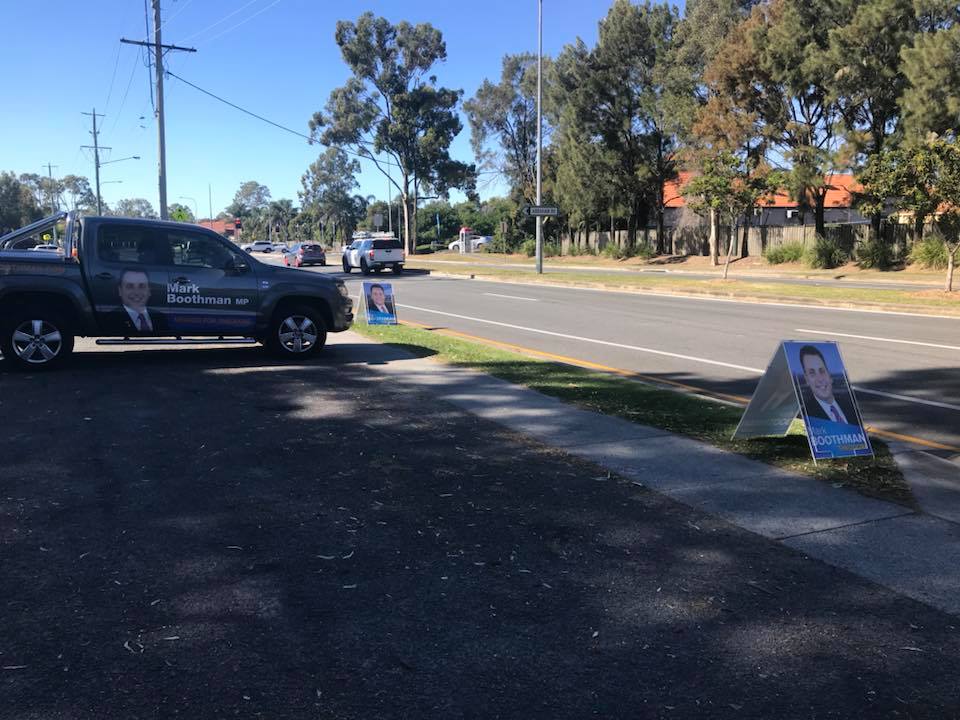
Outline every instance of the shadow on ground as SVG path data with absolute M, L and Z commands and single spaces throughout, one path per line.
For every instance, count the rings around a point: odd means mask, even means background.
M 745 718 L 946 717 L 956 715 L 960 649 L 957 620 L 603 473 L 595 467 L 525 441 L 365 369 L 388 349 L 334 344 L 327 359 L 306 365 L 278 366 L 255 349 L 80 353 L 70 371 L 48 374 L 3 374 L 0 406 L 6 425 L 0 444 L 0 557 L 5 589 L 0 605 L 0 718 L 83 717 L 580 718 L 584 717 Z

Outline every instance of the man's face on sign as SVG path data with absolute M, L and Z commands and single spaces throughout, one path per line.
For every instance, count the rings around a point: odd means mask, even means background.
M 150 289 L 148 276 L 144 272 L 134 271 L 129 271 L 124 273 L 121 279 L 119 287 L 119 294 L 122 302 L 125 306 L 138 311 L 142 311 L 145 309 L 150 296 Z
M 371 290 L 371 298 L 375 306 L 385 306 L 385 294 L 383 289 L 379 287 L 373 287 Z
M 817 355 L 805 355 L 802 360 L 805 378 L 808 385 L 816 397 L 825 402 L 833 402 L 833 380 L 821 357 Z

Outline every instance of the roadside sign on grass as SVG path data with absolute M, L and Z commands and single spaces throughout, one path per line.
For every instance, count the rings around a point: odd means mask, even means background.
M 861 416 L 837 343 L 786 341 L 780 344 L 765 372 L 734 434 L 734 438 L 749 438 L 770 435 L 785 435 L 799 411 L 803 419 L 810 448 L 814 460 L 859 456 L 872 456 L 873 452 Z
M 368 325 L 398 325 L 395 301 L 395 296 L 391 283 L 363 282 L 363 300 Z

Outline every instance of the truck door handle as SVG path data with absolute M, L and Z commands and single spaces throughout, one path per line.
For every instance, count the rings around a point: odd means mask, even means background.
M 183 276 L 178 277 L 173 280 L 174 283 L 187 284 L 190 282 L 188 278 Z
M 109 280 L 113 279 L 113 275 L 111 273 L 107 272 L 101 272 L 95 277 L 98 279 L 105 280 Z

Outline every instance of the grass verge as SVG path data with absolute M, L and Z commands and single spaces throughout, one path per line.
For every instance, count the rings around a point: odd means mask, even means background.
M 531 271 L 480 266 L 439 264 L 418 260 L 407 265 L 412 269 L 419 268 L 452 275 L 461 275 L 508 282 L 559 284 L 572 286 L 634 291 L 649 291 L 775 302 L 787 302 L 882 309 L 910 312 L 934 312 L 945 315 L 960 315 L 960 293 L 947 293 L 934 290 L 901 290 L 790 284 L 749 280 L 696 279 L 673 276 L 630 275 L 616 276 L 609 274 L 585 272 L 570 273 L 560 272 L 538 275 Z
M 916 504 L 904 479 L 886 445 L 877 439 L 871 439 L 877 457 L 830 461 L 812 462 L 802 423 L 796 420 L 787 437 L 735 441 L 730 439 L 742 413 L 742 409 L 690 395 L 591 370 L 549 361 L 446 335 L 441 332 L 407 326 L 382 327 L 356 323 L 352 329 L 368 337 L 403 348 L 419 356 L 432 356 L 450 364 L 475 369 L 591 410 L 703 440 L 717 447 L 782 468 L 805 474 L 832 484 L 851 487 L 864 494 L 915 508 Z

